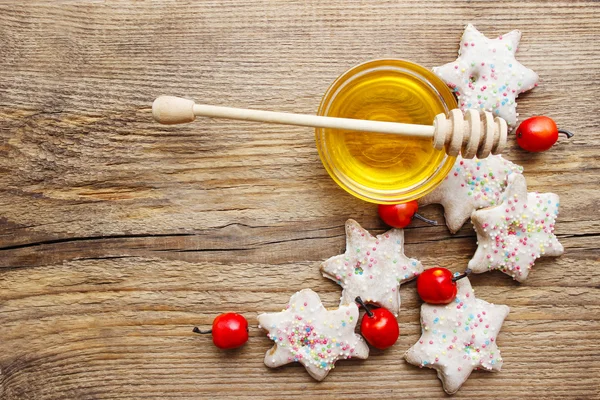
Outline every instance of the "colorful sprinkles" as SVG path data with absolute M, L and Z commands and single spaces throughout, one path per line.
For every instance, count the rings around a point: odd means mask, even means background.
M 395 315 L 399 315 L 400 297 L 399 288 L 401 284 L 414 278 L 424 269 L 418 260 L 409 258 L 404 255 L 404 235 L 403 230 L 393 229 L 375 238 L 355 221 L 350 219 L 346 223 L 346 250 L 344 254 L 332 257 L 322 263 L 321 268 L 324 277 L 331 279 L 343 287 L 341 304 L 353 303 L 355 298 L 359 295 L 366 303 L 374 303 L 386 308 Z
M 359 312 L 355 303 L 350 304 L 331 311 L 326 310 L 317 294 L 309 289 L 305 289 L 292 295 L 286 308 L 278 313 L 262 314 L 258 316 L 259 327 L 267 331 L 267 336 L 276 343 L 272 349 L 268 351 L 265 357 L 265 364 L 270 367 L 276 367 L 293 362 L 298 362 L 304 365 L 309 373 L 318 380 L 322 380 L 334 366 L 335 362 L 340 359 L 348 359 L 353 357 L 364 358 L 368 357 L 368 348 L 361 336 L 354 333 L 355 327 L 358 321 Z
M 418 342 L 407 351 L 405 358 L 412 364 L 422 367 L 433 368 L 441 372 L 438 375 L 442 381 L 445 390 L 451 394 L 457 391 L 474 369 L 479 369 L 499 371 L 502 365 L 502 357 L 496 343 L 496 338 L 509 311 L 509 307 L 502 305 L 495 305 L 476 298 L 468 278 L 457 281 L 458 291 L 457 296 L 453 303 L 446 305 L 437 305 L 423 304 L 421 308 L 421 317 L 422 335 Z
M 517 29 L 495 39 L 489 39 L 477 30 L 473 25 L 469 24 L 463 34 L 457 60 L 433 69 L 434 73 L 444 80 L 457 96 L 460 109 L 464 111 L 468 109 L 475 109 L 488 111 L 506 120 L 509 125 L 513 126 L 517 123 L 516 98 L 520 94 L 537 86 L 538 76 L 534 71 L 525 67 L 516 60 L 515 55 L 522 34 Z
M 513 173 L 522 174 L 523 168 L 505 159 L 500 155 L 492 155 L 483 159 L 464 159 L 458 156 L 453 168 L 442 183 L 431 193 L 419 200 L 420 205 L 438 203 L 443 205 L 446 216 L 446 222 L 451 232 L 456 233 L 469 218 L 474 210 L 487 207 L 495 206 L 504 201 L 504 194 L 507 184 L 507 177 Z
M 555 221 L 558 215 L 559 197 L 552 193 L 528 193 L 525 178 L 520 175 L 510 177 L 505 199 L 498 207 L 477 211 L 472 215 L 472 221 L 477 233 L 478 241 L 478 248 L 473 258 L 469 263 L 469 267 L 476 273 L 485 272 L 489 270 L 498 269 L 511 276 L 518 281 L 525 281 L 536 259 L 544 255 L 556 256 L 562 254 L 564 249 L 554 234 Z

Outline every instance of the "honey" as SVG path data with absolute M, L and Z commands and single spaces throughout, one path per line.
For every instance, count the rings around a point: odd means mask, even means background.
M 455 159 L 446 155 L 443 151 L 434 150 L 430 139 L 364 132 L 320 128 L 316 130 L 317 145 L 324 166 L 335 181 L 343 188 L 352 194 L 367 201 L 378 203 L 400 203 L 418 198 L 432 190 L 442 181 L 451 168 Z M 400 60 L 377 60 L 362 64 L 346 72 L 335 81 L 325 95 L 319 109 L 319 115 L 349 118 L 431 125 L 435 116 L 457 107 L 456 100 L 445 84 L 431 72 L 416 64 Z

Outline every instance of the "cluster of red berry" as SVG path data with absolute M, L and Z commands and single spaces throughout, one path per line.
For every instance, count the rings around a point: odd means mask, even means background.
M 451 271 L 445 268 L 435 267 L 426 270 L 417 277 L 417 291 L 422 300 L 430 304 L 447 304 L 451 302 L 455 299 L 457 292 L 456 281 L 465 277 L 469 274 L 469 270 L 460 275 L 454 276 Z M 395 344 L 399 336 L 399 330 L 397 320 L 391 312 L 384 308 L 377 308 L 371 311 L 358 296 L 355 301 L 365 308 L 366 314 L 363 318 L 361 324 L 361 334 L 371 346 L 380 349 L 385 349 Z
M 354 300 L 365 309 L 365 315 L 361 322 L 361 334 L 370 345 L 379 349 L 385 349 L 395 344 L 399 336 L 399 328 L 395 316 L 385 308 L 377 308 L 371 309 L 363 303 L 362 298 L 358 297 Z M 456 281 L 468 275 L 468 270 L 462 275 L 454 276 L 451 271 L 445 268 L 435 267 L 424 271 L 417 277 L 417 291 L 423 301 L 432 304 L 447 304 L 455 299 L 457 292 Z M 213 322 L 212 330 L 204 331 L 194 327 L 194 332 L 204 334 L 212 333 L 213 343 L 220 349 L 230 349 L 240 347 L 248 341 L 248 323 L 245 317 L 236 313 L 226 313 L 218 316 Z M 383 221 L 394 228 L 403 228 L 410 224 L 412 218 L 416 217 L 432 224 L 437 224 L 416 214 L 418 207 L 416 200 L 408 203 L 393 205 L 379 205 L 379 214 Z
M 364 304 L 361 298 L 357 296 L 356 301 L 364 308 L 366 313 L 361 322 L 361 334 L 370 345 L 379 349 L 385 349 L 395 344 L 399 336 L 399 328 L 396 319 L 392 313 L 384 308 L 375 308 L 371 310 L 368 306 Z M 417 279 L 417 292 L 424 301 L 431 304 L 447 304 L 455 299 L 457 292 L 456 281 L 468 275 L 468 271 L 461 275 L 454 276 L 451 271 L 445 268 L 435 267 L 424 271 Z M 196 333 L 205 334 L 212 333 L 213 344 L 217 347 L 223 349 L 232 349 L 244 345 L 248 339 L 248 323 L 245 317 L 236 313 L 226 313 L 219 316 L 213 321 L 212 330 L 203 331 L 196 327 L 192 330 Z

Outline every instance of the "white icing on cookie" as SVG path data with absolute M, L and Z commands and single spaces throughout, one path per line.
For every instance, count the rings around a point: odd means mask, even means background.
M 418 200 L 420 206 L 436 203 L 444 207 L 446 223 L 451 233 L 456 233 L 469 218 L 474 210 L 497 205 L 503 201 L 508 176 L 513 173 L 522 174 L 523 168 L 505 159 L 500 155 L 491 155 L 483 159 L 464 159 L 459 155 L 453 167 L 445 179 L 435 190 Z
M 323 276 L 334 281 L 343 287 L 341 304 L 347 304 L 354 303 L 355 297 L 360 296 L 364 302 L 378 305 L 387 309 L 397 316 L 400 308 L 400 297 L 399 288 L 402 283 L 413 279 L 424 269 L 418 260 L 409 258 L 404 255 L 404 231 L 400 229 L 393 229 L 383 234 L 374 237 L 354 220 L 349 219 L 346 223 L 346 253 L 330 258 L 321 264 L 321 269 Z
M 476 231 L 478 240 L 478 248 L 473 258 L 467 266 L 475 273 L 480 273 L 495 269 L 499 269 L 521 283 L 525 280 L 536 259 L 544 255 L 549 256 L 558 256 L 564 253 L 564 249 L 554 234 L 555 221 L 558 215 L 559 197 L 552 193 L 528 193 L 525 178 L 518 174 L 513 174 L 508 179 L 508 184 L 505 201 L 496 207 L 474 211 L 471 218 Z
M 293 362 L 298 362 L 302 364 L 313 378 L 317 380 L 323 380 L 339 359 L 348 359 L 353 357 L 361 359 L 367 358 L 369 354 L 369 348 L 360 335 L 354 333 L 355 327 L 359 319 L 359 313 L 357 305 L 353 303 L 340 307 L 335 310 L 329 311 L 323 306 L 319 297 L 315 292 L 308 288 L 296 293 L 291 297 L 287 307 L 282 312 L 262 314 L 258 316 L 259 327 L 267 331 L 269 338 L 275 342 L 274 346 L 266 353 L 264 362 L 268 367 L 275 368 Z
M 454 301 L 447 305 L 438 305 L 422 304 L 421 309 L 421 315 L 422 335 L 418 342 L 407 351 L 405 358 L 408 362 L 417 366 L 436 369 L 445 391 L 450 394 L 455 393 L 467 379 L 474 369 L 484 369 L 490 371 L 500 371 L 502 364 L 502 359 L 496 343 L 497 336 L 506 317 L 510 310 L 508 306 L 491 304 L 483 300 L 476 298 L 468 278 L 457 281 L 458 294 Z
M 486 110 L 506 120 L 509 125 L 513 126 L 517 123 L 516 100 L 519 94 L 531 89 L 537 85 L 538 75 L 518 62 L 514 57 L 522 34 L 517 29 L 495 39 L 488 39 L 473 26 L 469 24 L 464 31 L 460 44 L 458 60 L 433 69 L 434 73 L 444 80 L 456 93 L 460 109 L 464 111 L 468 109 Z

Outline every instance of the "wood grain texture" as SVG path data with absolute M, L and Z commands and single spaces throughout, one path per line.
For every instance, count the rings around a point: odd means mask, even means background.
M 490 37 L 520 28 L 523 33 L 518 59 L 541 76 L 541 86 L 518 99 L 521 117 L 545 113 L 577 136 L 540 155 L 525 154 L 511 140 L 505 157 L 523 166 L 530 190 L 556 192 L 562 199 L 556 234 L 567 249 L 563 257 L 542 259 L 523 285 L 498 272 L 474 276 L 471 282 L 480 298 L 512 307 L 498 340 L 505 362 L 501 373 L 474 372 L 455 398 L 600 398 L 600 262 L 599 173 L 600 53 L 598 49 L 600 3 L 592 1 L 325 1 L 32 1 L 0 0 L 0 345 L 0 399 L 263 398 L 445 398 L 434 371 L 405 364 L 401 355 L 419 338 L 419 304 L 414 283 L 402 286 L 401 340 L 387 352 L 374 350 L 366 361 L 341 361 L 323 383 L 314 382 L 299 364 L 271 370 L 262 365 L 263 354 L 272 344 L 255 326 L 258 312 L 280 310 L 293 292 L 309 286 L 320 294 L 326 306 L 336 306 L 340 288 L 319 275 L 319 262 L 344 250 L 344 221 L 351 216 L 376 234 L 384 230 L 374 206 L 350 197 L 333 183 L 320 164 L 311 129 L 211 120 L 175 127 L 159 126 L 151 121 L 150 104 L 160 94 L 185 96 L 211 104 L 313 114 L 328 85 L 347 68 L 366 60 L 386 57 L 405 58 L 430 67 L 454 60 L 463 26 L 471 22 Z M 452 237 L 444 227 L 427 227 L 418 222 L 406 230 L 406 253 L 428 266 L 441 265 L 462 271 L 476 247 L 473 229 L 467 225 Z M 213 347 L 208 338 L 193 336 L 191 326 L 209 325 L 218 312 L 243 312 L 253 327 L 248 345 L 226 354 Z M 441 207 L 431 205 L 422 212 L 441 221 Z

